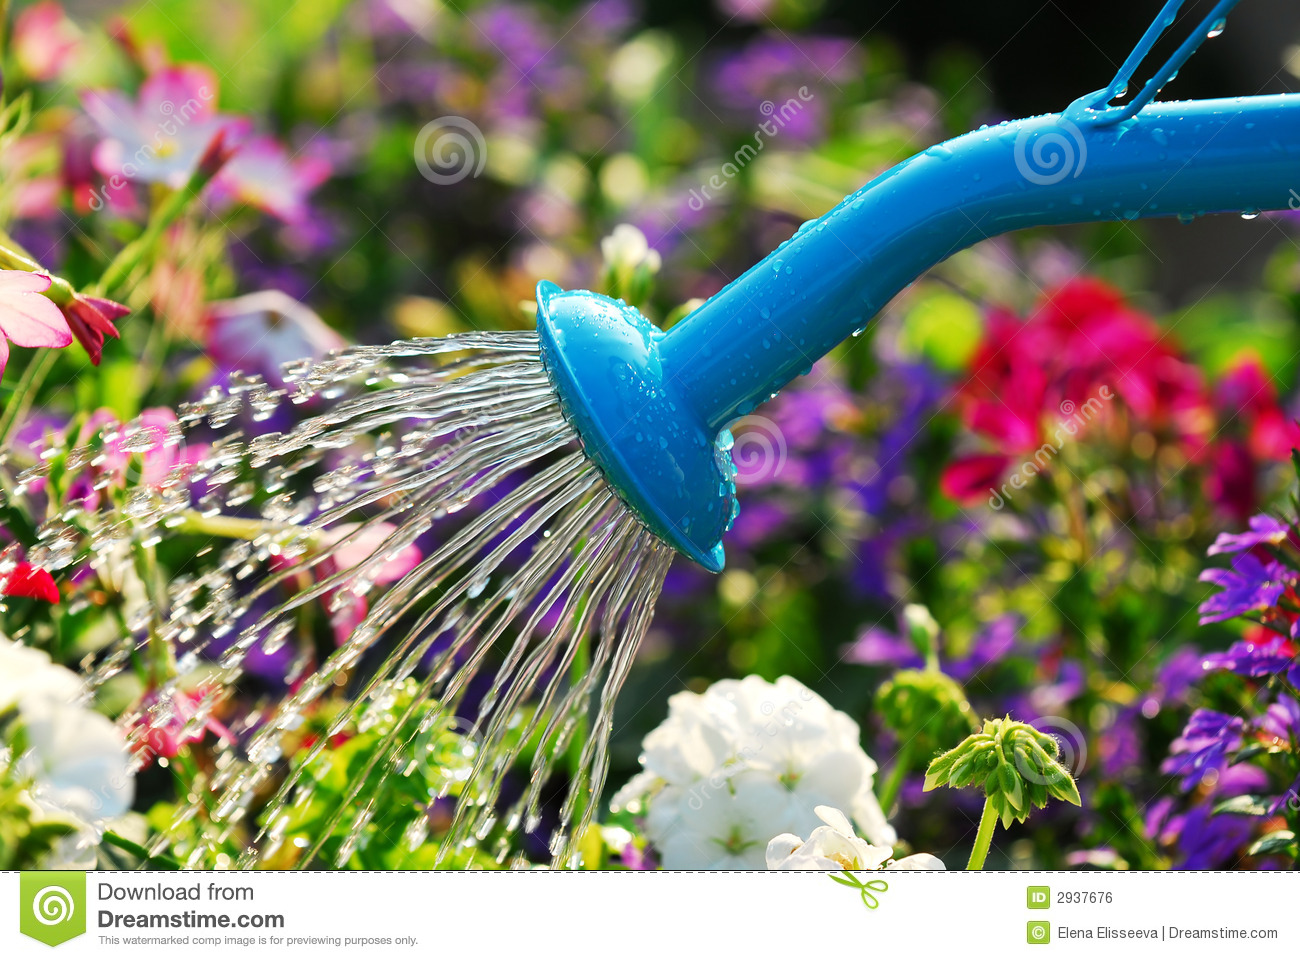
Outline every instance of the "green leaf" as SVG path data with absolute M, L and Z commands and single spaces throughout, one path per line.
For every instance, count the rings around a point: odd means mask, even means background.
M 1212 815 L 1227 814 L 1234 814 L 1250 816 L 1267 816 L 1268 806 L 1262 801 L 1266 798 L 1256 795 L 1243 795 L 1228 799 L 1217 804 L 1212 811 Z
M 1247 851 L 1248 855 L 1263 855 L 1277 853 L 1284 853 L 1294 856 L 1296 847 L 1295 840 L 1295 834 L 1289 830 L 1280 830 L 1266 835 L 1255 842 Z

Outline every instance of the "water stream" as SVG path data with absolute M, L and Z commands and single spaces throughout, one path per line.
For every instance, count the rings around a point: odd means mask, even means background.
M 242 852 L 233 865 L 250 869 L 280 857 L 290 812 L 311 800 L 314 762 L 337 738 L 371 731 L 375 742 L 293 863 L 298 867 L 344 866 L 361 842 L 385 782 L 428 760 L 430 730 L 462 729 L 463 766 L 412 813 L 403 838 L 414 847 L 428 835 L 428 808 L 450 797 L 452 823 L 439 848 L 441 861 L 476 847 L 501 862 L 542 824 L 545 793 L 557 772 L 569 785 L 549 846 L 552 866 L 571 865 L 604 783 L 614 700 L 648 624 L 673 552 L 638 522 L 582 453 L 545 374 L 533 333 L 463 335 L 351 349 L 324 360 L 287 365 L 283 387 L 240 375 L 178 411 L 179 428 L 167 430 L 166 446 L 210 445 L 157 483 L 137 485 L 119 512 L 69 511 L 44 523 L 32 560 L 56 569 L 74 562 L 82 529 L 95 563 L 111 567 L 174 536 L 197 537 L 199 555 L 218 550 L 217 563 L 172 576 L 129 618 L 127 634 L 84 666 L 92 691 L 143 657 L 176 657 L 174 673 L 123 726 L 135 732 L 175 715 L 178 677 L 215 663 L 184 730 L 198 732 L 242 688 L 251 654 L 270 655 L 297 644 L 287 694 L 263 702 L 179 809 L 171 830 L 202 822 L 208 843 L 194 849 L 187 866 L 202 866 L 235 837 Z M 42 450 L 39 464 L 14 476 L 15 497 L 27 495 L 51 469 L 69 471 L 102 462 L 107 441 L 139 453 L 160 439 L 138 423 L 105 427 L 102 437 L 76 448 Z M 286 760 L 286 747 L 318 704 L 342 691 L 347 703 L 312 747 Z M 315 657 L 306 628 L 326 610 L 340 642 L 326 658 Z M 501 800 L 507 774 L 524 780 L 518 799 Z M 170 831 L 162 830 L 153 848 L 167 849 Z M 419 562 L 400 563 L 419 541 Z

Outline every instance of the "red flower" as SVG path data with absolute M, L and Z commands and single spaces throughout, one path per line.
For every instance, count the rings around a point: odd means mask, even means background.
M 997 454 L 985 454 L 957 458 L 944 469 L 940 482 L 942 492 L 950 498 L 966 505 L 979 501 L 990 490 L 996 490 L 1010 461 L 1009 457 Z
M 1275 385 L 1257 355 L 1247 352 L 1237 360 L 1216 386 L 1215 395 L 1216 405 L 1225 417 L 1238 417 L 1246 437 L 1251 454 L 1260 460 L 1287 460 L 1293 448 L 1300 447 L 1300 426 L 1280 409 Z
M 51 575 L 46 571 L 35 567 L 25 562 L 21 562 L 7 575 L 0 575 L 0 594 L 38 599 L 51 603 L 59 603 L 60 597 L 58 589 Z
M 1100 281 L 1086 278 L 1070 282 L 1050 292 L 1023 321 L 1006 311 L 995 311 L 989 316 L 984 339 L 974 358 L 968 379 L 959 389 L 956 398 L 966 426 L 989 444 L 1004 463 L 1047 446 L 1059 449 L 1070 437 L 1127 423 L 1113 407 L 1112 398 L 1121 399 L 1128 414 L 1128 429 L 1143 429 L 1183 445 L 1189 458 L 1201 450 L 1212 431 L 1213 411 L 1199 371 L 1177 353 L 1154 321 L 1127 305 L 1120 293 Z M 976 481 L 997 487 L 998 476 L 988 477 L 996 458 L 991 454 L 965 458 L 953 464 L 944 475 L 944 491 L 964 501 L 976 496 Z
M 113 322 L 130 313 L 130 308 L 105 298 L 77 295 L 72 302 L 61 308 L 72 333 L 85 349 L 94 365 L 99 365 L 105 336 L 119 338 L 119 331 Z

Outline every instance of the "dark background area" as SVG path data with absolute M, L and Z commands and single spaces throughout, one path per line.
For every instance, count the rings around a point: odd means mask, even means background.
M 1162 7 L 1161 0 L 1087 2 L 1055 0 L 999 0 L 983 3 L 966 0 L 829 0 L 811 24 L 816 30 L 847 36 L 885 35 L 898 45 L 914 78 L 932 83 L 943 72 L 964 71 L 971 83 L 983 86 L 996 114 L 1010 118 L 1058 111 L 1083 94 L 1104 86 Z M 1231 12 L 1225 33 L 1205 43 L 1161 94 L 1164 99 L 1206 98 L 1300 91 L 1300 78 L 1286 69 L 1287 54 L 1300 40 L 1300 3 L 1295 0 L 1244 0 Z M 1172 308 L 1197 301 L 1211 287 L 1245 289 L 1257 283 L 1264 264 L 1284 236 L 1274 221 L 1264 217 L 1251 221 L 1224 215 L 1182 225 L 1172 221 L 1146 221 L 1137 228 L 1158 262 L 1151 286 Z M 729 22 L 714 4 L 700 0 L 646 0 L 646 21 L 652 24 L 693 25 L 701 43 L 720 43 L 758 31 L 756 26 Z M 1177 22 L 1134 76 L 1145 80 L 1216 4 L 1211 0 L 1185 2 Z

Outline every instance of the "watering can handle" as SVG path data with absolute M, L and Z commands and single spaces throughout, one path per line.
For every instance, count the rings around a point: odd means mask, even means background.
M 1108 86 L 1078 99 L 1063 114 L 1076 123 L 1100 126 L 1115 124 L 1132 118 L 1157 95 L 1205 40 L 1221 33 L 1227 15 L 1241 0 L 1220 0 L 1170 57 L 1126 105 L 1106 106 L 1115 98 L 1125 95 L 1133 74 L 1146 58 L 1157 41 L 1174 22 L 1185 0 L 1167 0 L 1163 8 L 1121 66 Z

